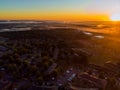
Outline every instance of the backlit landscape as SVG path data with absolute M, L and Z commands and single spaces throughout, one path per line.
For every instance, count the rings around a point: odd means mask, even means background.
M 2 0 L 0 2 L 0 90 L 120 90 L 120 0 L 58 0 Z

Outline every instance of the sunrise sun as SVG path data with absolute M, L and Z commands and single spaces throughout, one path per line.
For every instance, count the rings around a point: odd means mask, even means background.
M 116 14 L 114 15 L 113 15 L 109 18 L 113 21 L 120 21 L 120 14 Z

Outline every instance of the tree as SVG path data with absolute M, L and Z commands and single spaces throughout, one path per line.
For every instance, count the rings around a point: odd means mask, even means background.
M 104 72 L 100 72 L 98 77 L 102 79 L 105 79 L 104 74 L 105 76 Z
M 116 83 L 116 79 L 114 78 L 110 78 L 109 77 L 108 82 L 106 86 L 106 89 L 104 90 L 119 90 L 119 89 Z
M 42 85 L 43 81 L 43 78 L 44 77 L 40 76 L 38 77 L 36 82 L 40 85 Z

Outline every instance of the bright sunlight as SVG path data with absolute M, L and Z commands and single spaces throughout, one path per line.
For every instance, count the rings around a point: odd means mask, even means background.
M 120 14 L 115 14 L 111 16 L 110 19 L 113 21 L 120 21 Z

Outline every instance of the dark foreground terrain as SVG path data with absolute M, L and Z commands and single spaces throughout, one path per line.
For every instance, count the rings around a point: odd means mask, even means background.
M 96 43 L 92 46 L 89 42 L 91 39 L 91 35 L 86 35 L 81 31 L 74 30 L 69 28 L 70 29 L 65 29 L 39 30 L 23 31 L 5 32 L 1 32 L 0 35 L 0 90 L 87 90 L 115 90 L 113 89 L 119 90 L 120 88 L 120 64 L 119 62 L 114 64 L 115 63 L 110 62 L 110 61 L 101 65 L 93 64 L 90 60 L 92 56 L 91 49 L 89 53 L 89 48 L 91 48 L 95 51 L 97 52 L 97 50 L 94 50 L 98 47 L 94 45 L 100 42 L 99 41 L 95 39 Z M 98 59 L 98 63 L 102 57 L 100 58 L 96 57 L 95 60 Z M 93 43 L 93 41 L 90 42 Z M 103 53 L 105 53 L 104 50 Z

